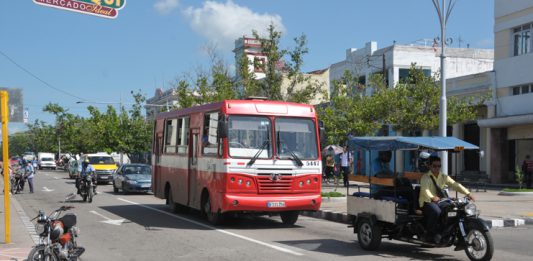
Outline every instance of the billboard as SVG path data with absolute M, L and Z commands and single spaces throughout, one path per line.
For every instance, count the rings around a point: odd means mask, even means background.
M 8 91 L 8 108 L 9 112 L 8 113 L 10 122 L 23 122 L 24 120 L 24 115 L 23 98 L 22 89 L 18 88 L 4 88 L 0 87 L 0 91 Z

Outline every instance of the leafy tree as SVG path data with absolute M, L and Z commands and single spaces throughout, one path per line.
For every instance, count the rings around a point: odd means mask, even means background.
M 435 78 L 425 76 L 420 68 L 413 64 L 410 70 L 408 79 L 404 82 L 398 83 L 395 88 L 387 88 L 382 74 L 376 74 L 371 77 L 367 86 L 358 86 L 357 79 L 350 72 L 346 71 L 341 79 L 333 82 L 332 96 L 328 104 L 318 109 L 319 118 L 324 121 L 329 143 L 338 144 L 344 142 L 348 133 L 356 136 L 369 135 L 376 135 L 383 125 L 392 125 L 395 130 L 401 130 L 408 134 L 423 130 L 432 130 L 437 129 L 439 124 L 440 96 L 440 89 Z M 449 124 L 474 120 L 478 114 L 478 109 L 487 97 L 482 95 L 481 97 L 462 98 L 454 97 L 448 97 L 447 102 L 448 109 L 447 114 Z M 365 91 L 373 91 L 371 96 L 364 95 Z
M 261 37 L 255 29 L 252 33 L 257 41 L 261 43 L 261 51 L 267 58 L 263 61 L 257 60 L 251 61 L 244 55 L 239 58 L 237 68 L 238 83 L 242 89 L 241 93 L 245 96 L 263 96 L 273 100 L 282 100 L 303 103 L 308 103 L 318 92 L 325 96 L 324 83 L 316 81 L 312 81 L 310 76 L 306 76 L 301 70 L 303 63 L 303 56 L 308 53 L 307 40 L 305 35 L 294 38 L 295 46 L 291 49 L 284 49 L 280 47 L 281 32 L 276 30 L 274 25 L 271 23 L 267 29 L 267 37 Z M 262 79 L 255 79 L 254 74 L 249 71 L 250 65 L 261 70 L 266 76 Z

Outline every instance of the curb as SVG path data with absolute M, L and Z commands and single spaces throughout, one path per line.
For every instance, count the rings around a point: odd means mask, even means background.
M 316 211 L 302 211 L 301 214 L 302 215 L 315 218 L 322 219 L 339 223 L 348 224 L 352 224 L 353 216 L 346 213 L 336 212 L 331 211 L 327 210 L 320 210 Z M 520 226 L 529 225 L 533 225 L 533 218 L 516 218 L 502 219 L 483 219 L 482 217 L 483 222 L 488 225 L 489 228 L 515 227 Z

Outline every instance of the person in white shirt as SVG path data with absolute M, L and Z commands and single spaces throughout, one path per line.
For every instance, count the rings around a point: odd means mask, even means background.
M 349 181 L 348 176 L 351 172 L 350 170 L 350 166 L 352 166 L 353 162 L 353 158 L 351 153 L 348 151 L 348 147 L 346 144 L 343 148 L 343 152 L 340 155 L 340 160 L 341 172 L 343 175 L 343 184 L 345 188 L 349 185 Z

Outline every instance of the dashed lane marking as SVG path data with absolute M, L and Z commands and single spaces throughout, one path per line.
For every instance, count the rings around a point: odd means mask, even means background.
M 242 239 L 251 242 L 264 246 L 286 253 L 291 254 L 297 256 L 303 256 L 303 254 L 292 250 L 271 244 L 241 235 L 231 232 L 213 227 L 190 219 L 161 210 L 131 201 L 120 198 L 118 200 L 135 205 L 148 209 L 168 215 L 199 226 L 219 232 L 228 235 Z

